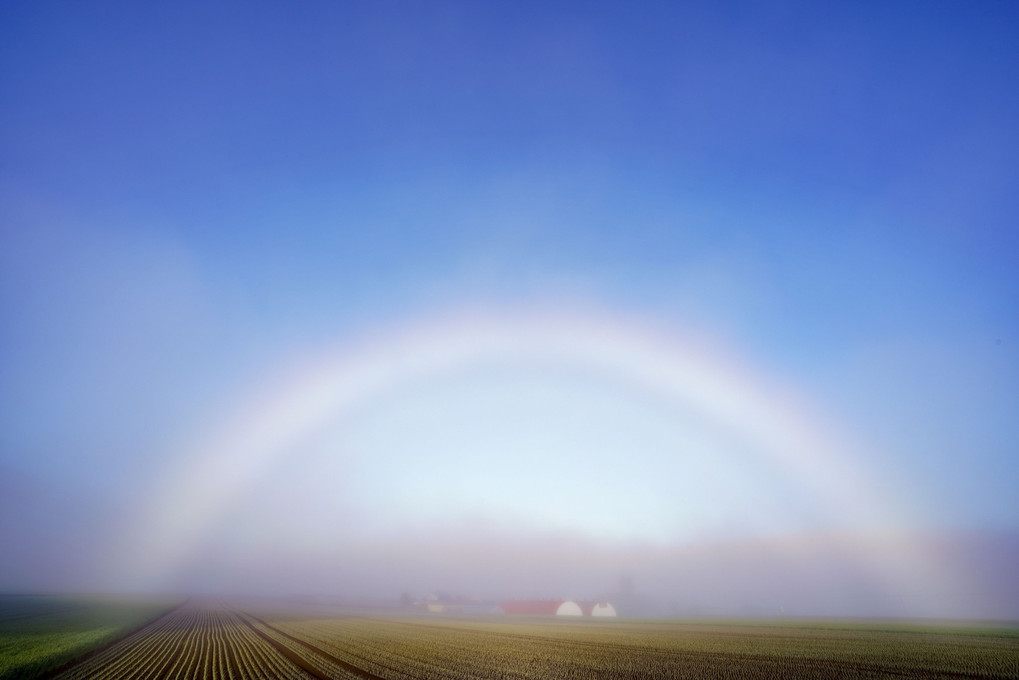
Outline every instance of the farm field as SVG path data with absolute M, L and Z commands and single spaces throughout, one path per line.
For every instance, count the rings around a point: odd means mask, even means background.
M 0 600 L 0 680 L 10 680 L 35 677 L 44 672 L 55 668 L 105 644 L 155 618 L 177 603 L 169 600 L 151 600 L 103 597 L 77 597 L 30 595 L 1 595 Z
M 271 611 L 264 606 L 209 600 L 193 600 L 56 676 L 64 680 L 172 678 L 286 679 L 325 678 L 817 678 L 834 677 L 1019 678 L 1019 628 L 886 623 L 777 621 L 685 622 L 653 620 L 567 621 L 550 617 L 448 616 L 356 614 L 348 612 Z
M 263 623 L 318 653 L 363 670 L 363 677 L 406 678 L 617 678 L 640 677 L 646 678 L 933 677 L 1019 677 L 1019 630 L 849 624 L 773 623 L 680 623 L 668 621 L 564 621 L 552 618 L 533 618 L 522 621 L 495 619 L 397 619 L 345 617 L 310 620 L 281 617 Z

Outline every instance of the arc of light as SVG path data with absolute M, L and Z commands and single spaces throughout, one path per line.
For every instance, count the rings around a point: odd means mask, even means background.
M 193 452 L 169 477 L 143 527 L 150 540 L 138 569 L 142 573 L 166 575 L 173 572 L 201 542 L 206 532 L 259 477 L 270 463 L 330 423 L 350 407 L 399 387 L 408 381 L 492 359 L 546 359 L 565 360 L 632 383 L 693 408 L 750 441 L 798 483 L 811 490 L 833 514 L 868 527 L 895 525 L 900 510 L 872 491 L 865 474 L 851 462 L 839 445 L 807 418 L 773 384 L 730 361 L 721 361 L 704 348 L 643 330 L 639 326 L 590 318 L 557 317 L 469 318 L 413 328 L 356 351 L 342 351 L 308 362 L 282 389 L 242 408 L 221 431 Z

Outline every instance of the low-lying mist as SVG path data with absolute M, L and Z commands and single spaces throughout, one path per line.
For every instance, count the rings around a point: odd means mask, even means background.
M 871 534 L 807 533 L 766 538 L 738 537 L 693 540 L 670 545 L 636 541 L 599 541 L 575 532 L 544 532 L 467 520 L 440 527 L 396 530 L 372 540 L 339 525 L 324 525 L 317 536 L 334 538 L 301 543 L 270 532 L 259 539 L 249 531 L 232 533 L 229 525 L 210 535 L 172 570 L 157 574 L 140 571 L 146 557 L 124 548 L 117 535 L 129 518 L 98 501 L 43 493 L 23 486 L 5 488 L 0 527 L 6 545 L 17 545 L 17 553 L 4 554 L 4 590 L 19 592 L 158 592 L 318 599 L 396 607 L 404 594 L 418 599 L 436 591 L 483 601 L 547 598 L 604 599 L 614 602 L 621 614 L 635 616 L 799 616 L 1019 618 L 1019 587 L 1014 576 L 1019 560 L 1019 535 L 1012 533 Z

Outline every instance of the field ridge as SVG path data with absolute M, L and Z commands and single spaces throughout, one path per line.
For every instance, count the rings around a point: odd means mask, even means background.
M 289 634 L 279 629 L 251 613 L 242 613 L 241 618 L 249 617 L 265 627 L 285 638 L 304 647 L 332 663 L 357 676 L 369 680 L 387 680 L 382 677 L 337 657 L 332 654 L 309 642 Z M 249 623 L 245 621 L 254 630 L 282 651 L 286 647 Z M 288 648 L 287 653 L 294 654 Z M 316 677 L 321 677 L 316 671 Z
M 329 676 L 319 670 L 298 654 L 263 631 L 259 629 L 249 621 L 247 617 L 256 618 L 251 615 L 237 610 L 231 609 L 238 617 L 248 628 L 307 673 L 318 680 L 330 680 Z M 309 645 L 305 645 L 313 651 L 321 653 Z M 356 668 L 350 667 L 351 672 L 357 672 Z M 290 638 L 297 642 L 302 642 L 294 638 Z M 263 625 L 270 626 L 260 621 Z

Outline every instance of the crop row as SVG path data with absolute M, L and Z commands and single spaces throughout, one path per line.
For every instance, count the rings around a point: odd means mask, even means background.
M 839 631 L 766 626 L 717 626 L 627 622 L 606 624 L 542 622 L 504 623 L 491 619 L 481 621 L 459 620 L 331 617 L 314 619 L 280 618 L 266 622 L 284 633 L 380 678 L 470 678 L 697 677 L 886 677 L 921 675 L 925 677 L 1019 677 L 1019 645 L 1015 636 L 960 636 L 927 632 Z
M 59 676 L 61 680 L 146 680 L 150 678 L 218 680 L 304 680 L 310 676 L 249 627 L 234 613 L 214 602 L 193 602 L 163 617 L 138 633 L 114 645 Z
M 293 636 L 267 623 L 256 615 L 239 613 L 240 617 L 259 634 L 270 640 L 275 646 L 298 659 L 302 666 L 318 677 L 339 680 L 357 678 L 370 680 L 380 677 L 362 665 L 355 664 L 331 654 L 320 646 L 311 641 Z
M 61 680 L 182 680 L 196 678 L 203 680 L 340 680 L 354 678 L 373 680 L 455 680 L 461 678 L 666 678 L 683 677 L 728 678 L 945 677 L 1019 677 L 1019 633 L 965 635 L 945 631 L 836 629 L 795 625 L 686 624 L 671 622 L 567 622 L 551 619 L 384 617 L 246 612 L 215 602 L 191 602 L 65 673 Z
M 639 674 L 650 676 L 671 677 L 684 666 L 681 659 L 665 650 L 622 643 L 590 649 L 571 641 L 536 635 L 524 639 L 500 634 L 490 635 L 481 630 L 467 631 L 419 624 L 401 625 L 394 621 L 362 619 L 333 619 L 314 621 L 278 622 L 278 627 L 290 635 L 307 641 L 325 652 L 387 679 L 419 678 L 436 679 L 469 677 L 484 678 L 588 677 L 592 675 L 630 677 Z

